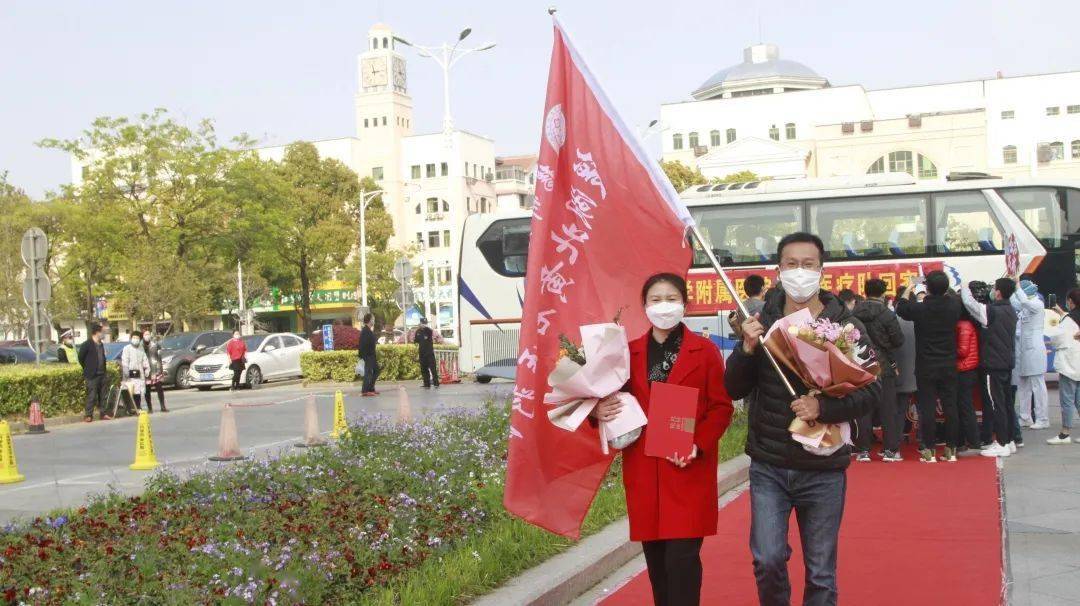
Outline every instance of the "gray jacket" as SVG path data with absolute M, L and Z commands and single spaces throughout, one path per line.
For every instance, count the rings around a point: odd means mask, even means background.
M 1019 338 L 1016 351 L 1016 367 L 1018 376 L 1023 377 L 1041 375 L 1047 371 L 1047 353 L 1044 337 L 1045 307 L 1041 298 L 1037 294 L 1029 298 L 1019 287 L 1012 296 L 1010 302 L 1018 314 L 1018 326 Z
M 916 357 L 915 342 L 915 330 L 913 322 L 897 317 L 904 341 L 900 348 L 895 351 L 895 361 L 899 370 L 895 390 L 899 393 L 915 393 L 917 390 L 915 374 Z

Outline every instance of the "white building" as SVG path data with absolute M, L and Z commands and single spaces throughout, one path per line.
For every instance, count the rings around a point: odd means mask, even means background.
M 939 178 L 956 171 L 981 171 L 1004 176 L 1080 176 L 1080 71 L 905 87 L 870 91 L 859 85 L 835 86 L 806 65 L 781 58 L 776 45 L 762 44 L 745 49 L 743 62 L 716 72 L 692 93 L 693 100 L 661 105 L 662 159 L 679 161 L 699 169 L 709 178 L 746 170 L 774 178 L 852 175 L 870 172 L 906 171 L 922 178 Z
M 527 155 L 502 157 L 496 158 L 495 185 L 497 200 L 497 211 L 502 212 L 511 212 L 532 209 L 535 201 L 535 173 L 537 161 L 537 155 Z

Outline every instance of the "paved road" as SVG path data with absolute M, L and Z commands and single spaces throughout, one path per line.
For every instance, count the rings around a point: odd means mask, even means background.
M 137 472 L 127 469 L 134 456 L 136 424 L 134 417 L 107 421 L 56 427 L 47 435 L 18 435 L 13 438 L 19 467 L 26 480 L 20 484 L 0 485 L 0 523 L 45 513 L 55 508 L 81 505 L 89 495 L 107 491 L 110 487 L 131 494 L 139 493 L 149 472 Z M 161 464 L 179 468 L 205 463 L 207 457 L 216 452 L 220 416 L 223 403 L 272 405 L 236 409 L 239 442 L 243 451 L 260 454 L 290 450 L 302 434 L 306 395 L 315 393 L 321 426 L 326 433 L 331 428 L 334 387 L 310 387 L 297 385 L 267 386 L 254 391 L 165 392 L 170 413 L 151 415 L 157 457 Z M 407 386 L 414 415 L 432 414 L 443 408 L 475 407 L 492 398 L 505 398 L 513 388 L 509 383 L 446 385 L 435 391 L 411 382 Z M 363 412 L 396 415 L 398 407 L 397 387 L 390 384 L 380 384 L 381 396 L 361 399 L 358 386 L 344 388 L 347 417 Z

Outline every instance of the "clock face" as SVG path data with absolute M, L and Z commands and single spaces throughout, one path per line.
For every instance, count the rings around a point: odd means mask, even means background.
M 377 58 L 365 59 L 362 64 L 362 83 L 364 87 L 386 86 L 388 80 L 385 60 Z
M 399 89 L 404 90 L 406 87 L 406 71 L 405 60 L 396 57 L 393 62 L 393 68 L 394 86 Z

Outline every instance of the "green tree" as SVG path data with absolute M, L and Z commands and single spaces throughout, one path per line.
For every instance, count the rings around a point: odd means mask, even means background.
M 699 169 L 692 169 L 681 162 L 676 160 L 674 161 L 662 161 L 661 166 L 676 191 L 680 193 L 695 185 L 702 185 L 709 182 L 702 174 Z
M 17 335 L 23 334 L 28 315 L 28 311 L 22 299 L 22 282 L 25 267 L 21 258 L 20 246 L 22 235 L 27 227 L 26 217 L 32 200 L 22 191 L 7 182 L 7 172 L 0 172 L 0 333 L 11 332 Z
M 277 165 L 277 175 L 288 187 L 284 206 L 275 210 L 275 222 L 281 229 L 276 246 L 284 267 L 273 273 L 272 285 L 286 292 L 299 292 L 299 308 L 305 333 L 311 332 L 311 292 L 313 287 L 329 277 L 332 270 L 344 265 L 358 238 L 358 226 L 353 217 L 359 193 L 359 180 L 356 174 L 337 160 L 320 158 L 314 144 L 299 141 L 288 146 L 283 161 Z
M 765 180 L 752 171 L 745 170 L 730 174 L 720 179 L 713 181 L 720 183 L 740 183 Z

